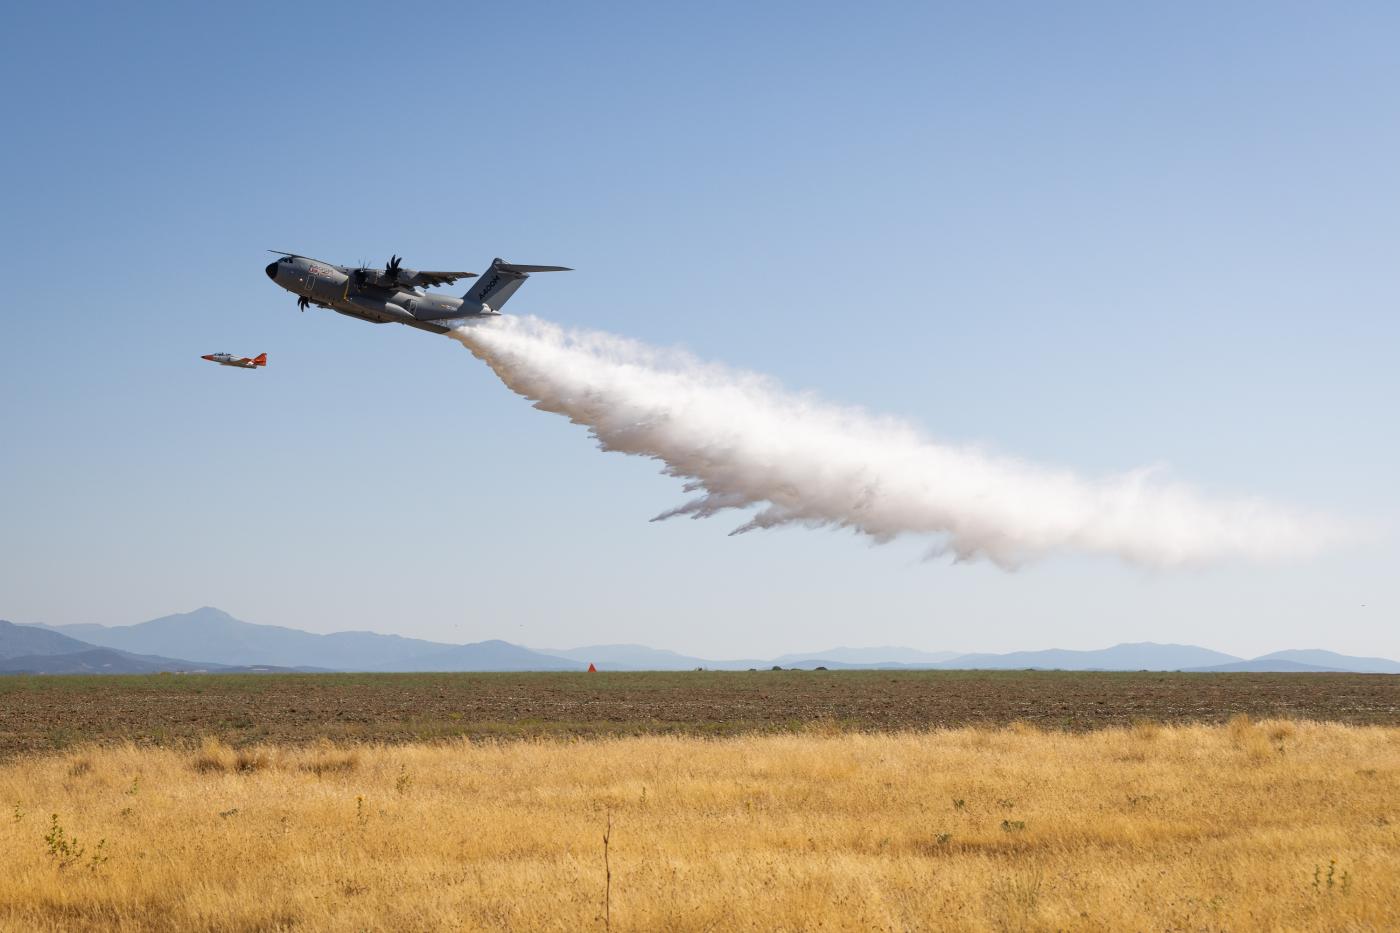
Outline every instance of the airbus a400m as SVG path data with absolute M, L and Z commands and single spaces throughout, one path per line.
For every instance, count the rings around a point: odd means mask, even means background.
M 400 258 L 393 255 L 383 268 L 342 266 L 291 253 L 277 253 L 283 257 L 266 266 L 266 273 L 276 284 L 299 296 L 297 304 L 304 311 L 310 304 L 373 323 L 399 323 L 435 333 L 446 333 L 462 319 L 498 314 L 505 303 L 533 272 L 572 271 L 562 266 L 508 264 L 498 257 L 461 298 L 425 292 L 424 288 L 451 284 L 460 279 L 477 277 L 476 273 L 456 271 L 420 271 L 402 267 Z

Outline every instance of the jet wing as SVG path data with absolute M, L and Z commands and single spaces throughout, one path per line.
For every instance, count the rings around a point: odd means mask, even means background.
M 476 277 L 478 273 L 455 271 L 428 271 L 418 270 L 413 279 L 413 284 L 425 287 L 436 287 L 442 285 L 451 284 L 462 278 Z

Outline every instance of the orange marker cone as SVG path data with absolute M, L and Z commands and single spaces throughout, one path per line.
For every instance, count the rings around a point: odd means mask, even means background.
M 590 673 L 596 673 L 597 669 L 593 663 L 590 663 L 587 672 Z

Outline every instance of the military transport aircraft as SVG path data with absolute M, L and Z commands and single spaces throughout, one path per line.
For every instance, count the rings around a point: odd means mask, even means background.
M 202 359 L 218 363 L 223 366 L 229 366 L 250 369 L 267 366 L 267 353 L 262 353 L 254 358 L 243 357 L 239 358 L 227 353 L 216 353 L 201 356 Z
M 568 267 L 509 264 L 498 258 L 462 298 L 425 293 L 421 288 L 450 284 L 462 278 L 476 277 L 475 272 L 419 271 L 402 267 L 400 257 L 392 256 L 383 269 L 368 267 L 345 267 L 295 254 L 269 250 L 283 257 L 265 267 L 266 274 L 278 285 L 298 295 L 298 306 L 304 311 L 310 304 L 373 323 L 395 322 L 436 333 L 447 333 L 454 322 L 467 318 L 495 314 L 532 272 L 571 271 Z

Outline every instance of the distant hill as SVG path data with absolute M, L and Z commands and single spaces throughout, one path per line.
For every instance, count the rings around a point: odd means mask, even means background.
M 134 654 L 113 649 L 88 646 L 84 651 L 50 655 L 34 655 L 0 659 L 0 674 L 147 674 L 167 672 L 176 673 L 217 673 L 221 674 L 262 673 L 323 672 L 324 669 L 274 667 L 270 666 L 232 666 L 212 665 L 155 656 Z
M 0 660 L 0 673 L 59 674 L 146 674 L 166 671 L 175 672 L 222 671 L 222 668 L 205 666 L 179 660 L 132 654 L 112 649 L 88 646 L 83 650 L 69 653 L 12 657 Z
M 1183 669 L 1185 672 L 1200 673 L 1253 672 L 1264 673 L 1292 673 L 1315 672 L 1354 673 L 1343 668 L 1327 667 L 1284 659 L 1259 658 L 1218 665 Z
M 166 671 L 178 672 L 251 670 L 249 668 L 235 668 L 162 656 L 136 653 L 98 646 L 43 627 L 16 624 L 0 619 L 0 673 L 69 673 L 136 674 Z
M 1055 649 L 1015 652 L 1004 654 L 967 654 L 936 664 L 941 669 L 1026 669 L 1089 670 L 1151 670 L 1170 671 L 1240 662 L 1241 658 L 1196 646 L 1143 642 L 1120 644 L 1109 648 L 1096 650 L 1075 650 Z
M 835 648 L 816 652 L 783 654 L 775 658 L 708 659 L 637 644 L 603 644 L 570 649 L 539 649 L 542 653 L 607 667 L 613 670 L 693 670 L 700 667 L 709 670 L 747 670 L 753 668 L 766 669 L 774 665 L 804 669 L 824 666 L 833 669 L 860 668 L 897 668 L 930 667 L 941 661 L 959 656 L 957 652 L 927 652 L 901 647 Z
M 91 649 L 92 645 L 57 632 L 33 626 L 20 625 L 0 619 L 0 660 L 35 655 L 52 655 L 72 653 Z
M 233 666 L 312 667 L 341 670 L 374 670 L 397 669 L 394 665 L 454 647 L 448 644 L 369 632 L 342 632 L 324 635 L 289 628 L 243 622 L 218 609 L 207 606 L 191 612 L 173 615 L 130 626 L 77 625 L 52 627 L 57 631 L 96 645 L 137 653 L 192 658 L 202 662 Z
M 542 653 L 585 663 L 595 663 L 613 670 L 693 670 L 698 667 L 710 669 L 745 669 L 759 665 L 768 666 L 773 662 L 745 659 L 720 661 L 685 655 L 672 651 L 635 644 L 609 644 L 588 646 L 572 649 L 537 649 Z
M 419 657 L 387 664 L 379 669 L 386 671 L 582 671 L 587 669 L 587 663 L 541 653 L 500 640 L 489 640 L 482 642 L 458 646 L 451 646 Z
M 929 652 L 900 646 L 883 646 L 879 647 L 838 647 L 816 651 L 784 654 L 773 659 L 772 663 L 786 665 L 815 660 L 819 663 L 836 662 L 840 664 L 868 666 L 873 665 L 900 665 L 905 666 L 937 664 L 960 656 L 960 652 L 948 651 Z
M 1383 658 L 1350 656 L 1320 649 L 1303 649 L 1279 651 L 1254 659 L 1258 661 L 1285 660 L 1322 667 L 1366 673 L 1400 673 L 1400 662 Z

